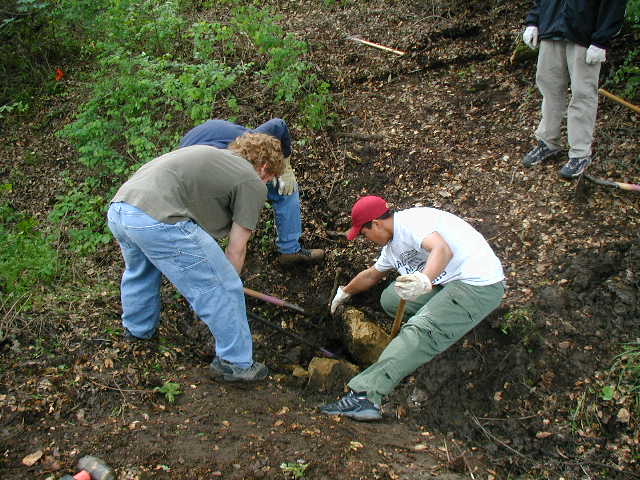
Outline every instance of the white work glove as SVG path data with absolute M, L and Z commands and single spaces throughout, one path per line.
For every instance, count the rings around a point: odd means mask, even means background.
M 606 61 L 606 50 L 601 48 L 594 45 L 590 45 L 586 52 L 586 56 L 585 60 L 587 64 L 591 64 L 602 63 Z
M 538 28 L 535 26 L 527 26 L 523 34 L 523 41 L 529 48 L 534 49 L 538 46 Z
M 288 158 L 285 158 L 284 163 L 284 170 L 281 176 L 277 178 L 277 182 L 278 192 L 281 195 L 290 195 L 294 192 L 298 190 L 298 187 L 295 175 Z
M 334 315 L 337 308 L 349 299 L 351 295 L 343 290 L 343 287 L 338 287 L 336 294 L 333 299 L 331 303 L 330 309 L 331 315 Z
M 395 291 L 403 300 L 415 300 L 420 296 L 429 292 L 432 288 L 431 280 L 424 274 L 420 272 L 416 272 L 406 275 L 402 275 L 397 278 L 395 282 Z

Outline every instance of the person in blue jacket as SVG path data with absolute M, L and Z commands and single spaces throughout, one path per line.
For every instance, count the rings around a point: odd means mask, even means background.
M 606 60 L 606 53 L 612 38 L 619 32 L 624 19 L 626 0 L 536 0 L 525 21 L 526 27 L 523 34 L 523 41 L 532 49 L 539 47 L 536 77 L 536 83 L 543 97 L 542 106 L 542 118 L 535 132 L 538 145 L 523 157 L 523 166 L 530 167 L 560 154 L 561 123 L 566 112 L 567 118 L 567 131 L 569 147 L 568 160 L 559 172 L 562 177 L 570 179 L 580 176 L 591 163 L 593 134 L 596 118 L 598 99 L 598 83 L 601 64 Z M 572 95 L 567 108 L 566 92 L 569 82 Z
M 219 119 L 209 120 L 195 127 L 185 134 L 180 143 L 180 148 L 195 145 L 209 145 L 217 148 L 224 149 L 238 137 L 246 133 L 262 133 L 275 137 L 280 141 L 285 161 L 284 171 L 281 176 L 268 184 L 268 198 L 274 209 L 277 234 L 276 245 L 280 254 L 279 259 L 280 263 L 284 265 L 295 263 L 315 263 L 321 261 L 324 257 L 324 249 L 304 249 L 300 243 L 302 227 L 299 191 L 295 175 L 290 162 L 290 157 L 292 152 L 290 132 L 284 120 L 278 118 L 274 118 L 253 129 L 227 121 Z

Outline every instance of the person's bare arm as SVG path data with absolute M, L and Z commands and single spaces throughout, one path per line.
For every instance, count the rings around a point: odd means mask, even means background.
M 229 236 L 229 242 L 225 252 L 225 254 L 236 270 L 240 274 L 245 260 L 248 241 L 253 231 L 234 222 L 232 225 Z
M 355 276 L 343 289 L 343 291 L 351 295 L 356 294 L 369 289 L 379 282 L 386 275 L 384 272 L 380 272 L 373 267 L 367 269 L 362 271 Z
M 425 266 L 422 271 L 432 282 L 440 275 L 453 257 L 453 253 L 447 242 L 444 239 L 438 232 L 434 232 L 422 239 L 421 246 L 422 248 L 430 252 Z

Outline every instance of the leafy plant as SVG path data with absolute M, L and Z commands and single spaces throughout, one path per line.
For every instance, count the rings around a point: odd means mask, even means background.
M 629 49 L 629 51 L 623 65 L 617 69 L 613 76 L 613 83 L 621 87 L 623 96 L 632 99 L 640 92 L 640 68 L 637 61 L 640 60 L 640 48 Z M 629 24 L 637 39 L 640 34 L 640 0 L 629 0 L 626 9 L 626 20 Z
M 6 204 L 0 204 L 0 292 L 17 298 L 27 293 L 36 285 L 48 285 L 60 271 L 60 265 L 57 252 L 50 246 L 54 241 L 53 236 L 40 230 L 40 225 L 35 219 L 14 209 Z
M 153 391 L 163 394 L 169 403 L 174 403 L 176 397 L 183 393 L 180 384 L 175 382 L 165 381 L 161 387 L 155 387 Z
M 602 387 L 600 394 L 600 398 L 605 401 L 609 401 L 613 399 L 614 393 L 614 387 L 613 387 L 609 385 Z
M 280 466 L 280 468 L 284 473 L 287 478 L 291 478 L 298 479 L 304 478 L 305 472 L 310 465 L 301 459 L 296 462 L 283 462 Z
M 524 345 L 529 347 L 536 339 L 536 328 L 532 313 L 527 308 L 517 308 L 506 313 L 502 318 L 499 327 L 502 333 L 506 335 L 512 335 L 521 338 Z
M 71 250 L 82 254 L 88 254 L 94 252 L 98 246 L 108 243 L 112 238 L 106 227 L 105 215 L 106 203 L 103 197 L 92 192 L 95 185 L 92 179 L 87 179 L 84 183 L 71 189 L 67 194 L 57 197 L 57 202 L 49 216 L 50 221 L 62 225 L 68 225 L 67 232 L 69 239 L 69 246 Z
M 640 339 L 623 345 L 623 352 L 616 356 L 613 363 L 609 374 L 616 379 L 616 389 L 622 394 L 627 395 L 633 398 L 632 405 L 636 412 L 640 414 Z

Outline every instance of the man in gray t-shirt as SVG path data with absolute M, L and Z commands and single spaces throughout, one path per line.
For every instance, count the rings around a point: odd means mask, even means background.
M 283 157 L 278 140 L 266 134 L 249 134 L 241 137 L 225 150 L 203 145 L 182 148 L 159 157 L 142 166 L 118 191 L 112 200 L 108 214 L 109 227 L 120 245 L 125 264 L 121 285 L 122 317 L 125 334 L 129 340 L 149 339 L 155 336 L 160 319 L 160 282 L 162 273 L 171 281 L 209 328 L 216 341 L 216 355 L 209 367 L 213 376 L 228 381 L 253 381 L 265 378 L 268 372 L 265 365 L 253 361 L 252 340 L 247 321 L 243 287 L 239 274 L 244 263 L 248 239 L 255 228 L 267 195 L 265 183 L 282 173 Z M 227 236 L 229 240 L 225 253 L 215 241 Z

